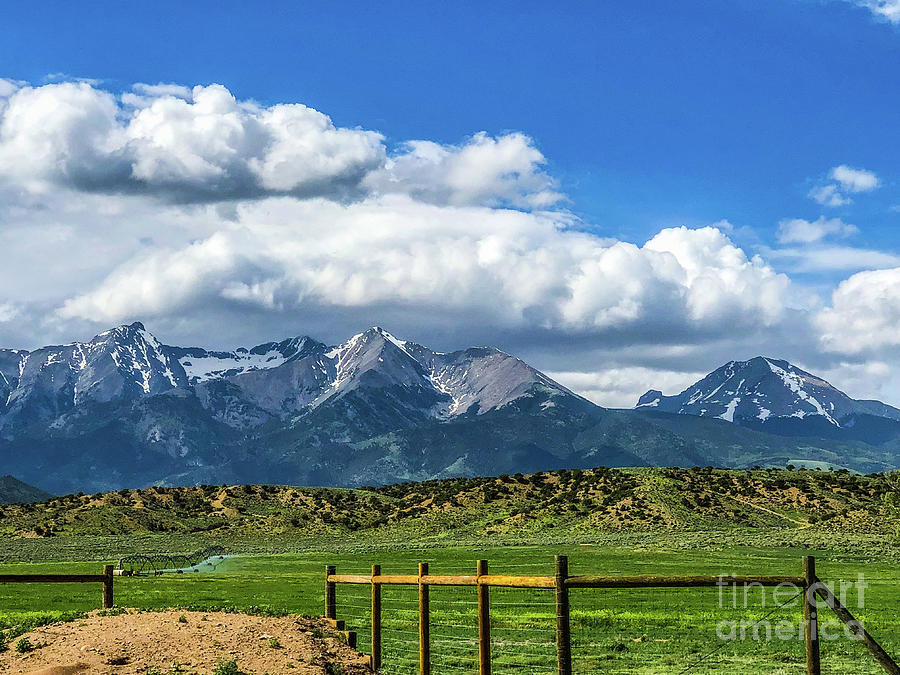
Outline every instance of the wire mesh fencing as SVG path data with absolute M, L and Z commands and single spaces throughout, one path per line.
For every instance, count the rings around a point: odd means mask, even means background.
M 417 588 L 413 586 L 391 585 L 382 587 L 381 638 L 382 662 L 381 673 L 412 674 L 419 672 L 418 650 L 419 634 L 418 630 L 419 622 Z
M 863 641 L 855 624 L 867 631 L 878 628 L 878 648 L 894 655 L 900 648 L 900 620 L 892 610 L 897 604 L 897 578 L 893 577 L 878 579 L 857 574 L 856 578 L 846 577 L 823 582 L 843 607 L 852 614 L 854 621 L 849 624 L 842 622 L 821 595 L 817 598 L 819 622 L 819 639 L 823 675 L 833 675 L 849 673 L 856 675 L 870 675 L 900 672 L 892 663 L 873 660 L 871 647 Z M 867 634 L 868 641 L 874 639 Z
M 746 590 L 742 587 L 703 588 L 576 589 L 572 593 L 572 657 L 574 673 L 731 673 L 744 671 L 774 675 L 806 672 L 804 623 L 800 604 L 802 589 L 773 593 L 774 587 L 757 586 Z
M 554 594 L 546 589 L 527 589 L 496 587 L 490 589 L 490 638 L 493 673 L 557 673 L 556 617 L 557 609 Z
M 371 591 L 370 586 L 364 585 L 341 584 L 336 587 L 337 605 L 340 609 L 340 615 L 347 629 L 357 633 L 357 649 L 363 653 L 371 653 Z
M 478 607 L 477 599 L 471 588 L 448 586 L 436 586 L 429 589 L 431 615 L 430 632 L 430 660 L 433 673 L 470 673 L 477 672 L 478 662 Z
M 820 646 L 822 658 L 821 675 L 845 675 L 850 672 L 856 675 L 883 675 L 884 671 L 881 666 L 872 659 L 870 654 L 857 638 L 845 634 L 842 627 L 829 627 L 823 626 L 830 636 L 823 639 Z M 831 635 L 840 631 L 841 637 L 832 640 Z

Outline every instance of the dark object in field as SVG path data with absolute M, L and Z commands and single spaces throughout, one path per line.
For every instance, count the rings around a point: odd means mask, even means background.
M 150 574 L 157 576 L 166 571 L 173 571 L 180 574 L 186 569 L 192 569 L 196 572 L 198 566 L 205 562 L 212 566 L 211 558 L 225 559 L 226 549 L 218 545 L 213 545 L 188 554 L 136 554 L 124 557 L 119 560 L 117 567 L 120 575 L 125 576 L 145 575 Z

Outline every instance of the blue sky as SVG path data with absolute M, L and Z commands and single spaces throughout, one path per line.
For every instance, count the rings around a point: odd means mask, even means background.
M 685 321 L 661 327 L 622 305 L 616 311 L 635 323 L 608 329 L 607 318 L 569 320 L 573 307 L 556 308 L 553 319 L 525 307 L 520 315 L 541 317 L 529 323 L 498 321 L 482 332 L 449 331 L 448 347 L 468 339 L 490 341 L 520 352 L 601 399 L 620 403 L 656 378 L 676 387 L 728 355 L 742 358 L 763 347 L 850 381 L 853 369 L 865 369 L 849 387 L 900 398 L 893 367 L 894 346 L 858 340 L 839 348 L 829 330 L 848 319 L 832 294 L 855 273 L 900 267 L 895 229 L 900 223 L 897 112 L 900 107 L 900 5 L 894 0 L 662 0 L 621 2 L 301 3 L 297 2 L 7 3 L 0 29 L 0 74 L 19 92 L 86 79 L 92 91 L 127 96 L 137 84 L 222 85 L 240 102 L 255 102 L 261 111 L 282 103 L 302 103 L 329 116 L 336 127 L 381 133 L 386 156 L 402 154 L 409 140 L 424 140 L 446 148 L 464 148 L 479 131 L 496 140 L 520 132 L 541 158 L 529 164 L 540 176 L 498 197 L 447 197 L 449 207 L 470 206 L 537 214 L 535 182 L 547 177 L 561 198 L 548 207 L 572 229 L 641 246 L 668 228 L 714 226 L 749 259 L 758 254 L 768 269 L 787 278 L 777 321 L 763 308 L 738 303 L 717 317 L 724 322 L 732 309 L 763 331 L 728 341 L 719 330 L 697 328 L 697 299 L 689 302 Z M 143 201 L 123 203 L 145 188 L 65 186 L 88 194 L 102 212 L 128 213 L 135 224 L 116 228 L 122 246 L 109 244 L 107 265 L 68 262 L 67 273 L 30 298 L 12 291 L 0 299 L 19 320 L 0 322 L 0 338 L 36 343 L 99 327 L 107 319 L 141 318 L 174 340 L 202 339 L 212 318 L 192 323 L 189 305 L 166 308 L 156 301 L 117 313 L 57 312 L 72 288 L 81 297 L 126 285 L 122 269 L 155 253 L 161 256 L 228 230 L 229 225 L 196 224 L 167 231 L 174 219 L 194 217 L 200 206 L 172 207 L 185 193 L 170 183 L 172 200 L 153 187 Z M 270 300 L 254 334 L 239 317 L 219 339 L 252 339 L 308 322 L 327 338 L 364 321 L 395 322 L 413 337 L 440 341 L 450 320 L 417 323 L 412 317 L 449 312 L 441 302 L 380 297 L 342 302 L 334 322 L 321 318 L 324 306 Z M 21 209 L 36 228 L 68 228 L 64 237 L 99 237 L 105 224 L 80 224 L 69 206 L 39 200 L 35 181 L 66 182 L 37 169 L 6 178 L 8 210 Z M 233 194 L 201 201 L 237 211 L 286 194 L 263 191 L 245 203 Z M 894 292 L 893 279 L 884 274 L 868 286 L 874 299 Z M 627 391 L 609 392 L 602 383 L 620 376 L 630 381 Z M 558 357 L 562 344 L 582 344 L 570 362 Z M 768 297 L 749 282 L 733 292 Z M 437 187 L 415 187 L 434 206 Z M 237 281 L 218 279 L 220 299 Z M 667 330 L 663 350 L 651 336 Z M 836 167 L 857 171 L 842 182 Z M 268 282 L 255 272 L 249 288 Z M 893 328 L 890 311 L 879 328 Z M 120 101 L 119 117 L 133 110 Z M 465 302 L 450 308 L 466 316 Z M 605 376 L 596 362 L 611 363 Z M 240 305 L 230 317 L 251 311 Z
M 900 135 L 893 133 L 900 101 L 897 67 L 900 57 L 900 30 L 876 19 L 865 9 L 846 2 L 709 0 L 635 2 L 269 3 L 266 11 L 248 2 L 69 3 L 8 3 L 0 30 L 0 59 L 10 76 L 38 83 L 50 73 L 99 79 L 112 88 L 128 88 L 133 82 L 223 83 L 237 96 L 267 103 L 299 100 L 332 116 L 338 125 L 376 128 L 394 142 L 419 137 L 453 144 L 474 131 L 523 130 L 535 139 L 572 201 L 572 208 L 609 234 L 640 238 L 651 235 L 662 223 L 695 224 L 724 218 L 771 234 L 782 217 L 817 217 L 817 207 L 805 198 L 811 183 L 837 163 L 862 166 L 888 177 L 895 171 Z M 873 244 L 890 246 L 900 213 L 890 211 L 892 194 L 882 193 L 851 211 Z

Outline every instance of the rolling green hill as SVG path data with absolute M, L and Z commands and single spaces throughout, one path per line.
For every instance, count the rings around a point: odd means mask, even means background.
M 179 533 L 204 538 L 285 538 L 294 540 L 343 537 L 379 540 L 470 540 L 488 537 L 534 541 L 547 536 L 578 541 L 602 533 L 630 531 L 688 531 L 768 529 L 863 533 L 891 537 L 900 530 L 900 482 L 891 474 L 856 475 L 845 471 L 680 469 L 670 468 L 615 469 L 598 468 L 485 478 L 457 478 L 352 490 L 262 485 L 172 488 L 160 487 L 99 494 L 58 496 L 39 504 L 20 504 L 0 506 L 0 537 L 63 537 Z

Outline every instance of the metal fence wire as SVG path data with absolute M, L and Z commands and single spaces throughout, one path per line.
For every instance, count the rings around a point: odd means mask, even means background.
M 738 588 L 708 588 L 579 589 L 571 592 L 573 673 L 605 673 L 619 675 L 635 673 L 734 673 L 746 670 L 767 675 L 798 674 L 806 672 L 802 609 L 800 605 L 802 589 L 773 593 L 773 587 Z
M 490 589 L 490 629 L 492 664 L 492 673 L 557 673 L 556 617 L 556 603 L 553 593 L 542 589 L 527 589 L 496 587 Z
M 478 640 L 477 599 L 471 588 L 448 586 L 437 586 L 429 589 L 430 615 L 431 668 L 434 673 L 477 673 L 478 663 Z

